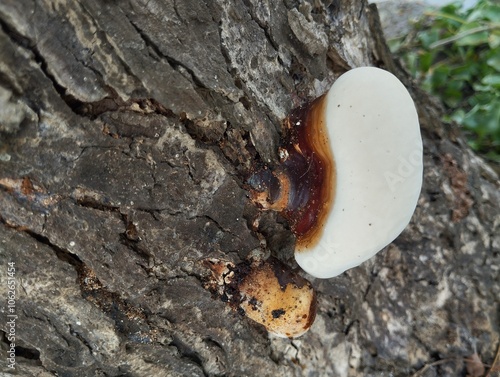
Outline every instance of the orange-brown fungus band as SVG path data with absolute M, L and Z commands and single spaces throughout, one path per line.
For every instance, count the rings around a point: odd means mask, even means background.
M 321 236 L 327 216 L 333 204 L 335 191 L 335 164 L 328 137 L 325 118 L 325 112 L 326 100 L 324 95 L 309 104 L 295 109 L 285 121 L 285 134 L 280 149 L 283 157 L 281 165 L 273 172 L 266 170 L 255 173 L 248 181 L 254 190 L 252 196 L 262 207 L 279 211 L 288 221 L 294 234 L 297 238 L 296 250 L 299 251 L 315 245 Z M 263 193 L 267 194 L 267 200 L 262 201 Z M 283 195 L 288 195 L 287 200 L 283 200 Z
M 287 150 L 290 156 L 288 160 L 284 162 L 283 166 L 294 185 L 292 191 L 295 195 L 291 195 L 288 208 L 283 213 L 290 223 L 292 230 L 297 237 L 297 251 L 310 247 L 316 244 L 321 236 L 326 219 L 334 201 L 335 185 L 335 164 L 328 137 L 325 112 L 326 100 L 325 96 L 322 96 L 307 106 L 293 111 L 289 118 L 291 138 L 288 142 Z M 295 149 L 294 145 L 300 147 Z

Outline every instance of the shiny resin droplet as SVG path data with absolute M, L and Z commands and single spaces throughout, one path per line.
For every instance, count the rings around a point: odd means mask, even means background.
M 299 265 L 308 273 L 319 278 L 333 277 L 367 260 L 394 240 L 408 224 L 416 206 L 421 188 L 423 175 L 422 146 L 418 117 L 413 101 L 403 84 L 391 73 L 377 68 L 361 67 L 347 72 L 337 80 L 327 94 L 314 101 L 308 106 L 293 111 L 286 122 L 286 133 L 279 151 L 281 165 L 275 169 L 258 171 L 249 180 L 252 200 L 260 207 L 279 211 L 288 221 L 297 238 L 295 257 Z

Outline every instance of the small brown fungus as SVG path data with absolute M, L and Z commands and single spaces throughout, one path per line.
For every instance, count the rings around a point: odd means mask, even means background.
M 258 323 L 264 325 L 269 332 L 280 337 L 297 337 L 305 333 L 313 323 L 316 313 L 316 295 L 310 282 L 290 270 L 279 261 L 272 257 L 264 261 L 245 262 L 235 265 L 224 261 L 212 259 L 205 261 L 205 265 L 210 268 L 212 273 L 205 286 L 221 297 L 225 297 L 232 308 Z

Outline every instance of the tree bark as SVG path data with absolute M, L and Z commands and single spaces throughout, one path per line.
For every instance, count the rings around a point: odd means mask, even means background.
M 375 6 L 359 0 L 271 1 L 267 0 L 59 1 L 4 0 L 0 4 L 0 265 L 2 308 L 2 372 L 29 376 L 464 376 L 476 349 L 483 363 L 492 365 L 499 343 L 500 192 L 497 175 L 468 148 L 457 129 L 441 123 L 442 108 L 415 85 L 387 49 Z M 318 319 L 307 334 L 295 340 L 275 338 L 255 323 L 239 315 L 202 287 L 208 272 L 200 261 L 210 257 L 239 262 L 265 241 L 270 252 L 293 267 L 293 237 L 285 221 L 272 212 L 264 214 L 256 231 L 252 222 L 259 212 L 249 203 L 244 178 L 254 165 L 276 164 L 282 121 L 291 109 L 323 94 L 341 73 L 358 66 L 379 66 L 397 75 L 409 89 L 417 105 L 424 141 L 425 182 L 412 223 L 395 242 L 365 264 L 330 280 L 311 279 L 318 295 Z M 7 308 L 9 262 L 14 262 L 16 287 L 15 370 L 4 363 L 10 347 Z

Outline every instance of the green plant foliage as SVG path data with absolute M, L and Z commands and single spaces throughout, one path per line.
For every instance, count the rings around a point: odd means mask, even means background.
M 436 10 L 429 10 L 415 25 L 414 31 L 405 37 L 389 41 L 392 51 L 401 57 L 411 73 L 420 83 L 424 89 L 441 98 L 448 112 L 444 120 L 448 122 L 455 121 L 467 131 L 470 145 L 477 151 L 493 161 L 500 162 L 500 0 L 480 0 L 473 8 L 464 10 L 460 3 L 454 3 Z

